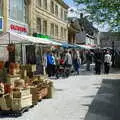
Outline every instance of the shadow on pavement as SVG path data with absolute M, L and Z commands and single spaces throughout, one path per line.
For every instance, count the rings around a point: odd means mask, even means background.
M 101 86 L 98 91 L 98 92 L 93 101 L 90 105 L 86 104 L 89 108 L 88 113 L 87 112 L 85 119 L 83 120 L 120 120 L 120 79 L 103 79 L 102 85 Z M 85 105 L 85 104 L 83 105 L 84 107 Z

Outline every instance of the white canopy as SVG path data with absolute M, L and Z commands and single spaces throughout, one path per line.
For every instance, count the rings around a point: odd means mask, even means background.
M 55 45 L 62 45 L 60 43 L 53 41 L 50 40 L 45 38 L 40 38 L 29 36 L 16 33 L 12 32 L 8 32 L 4 33 L 1 33 L 0 36 L 0 45 L 2 45 L 12 43 L 36 43 L 40 44 Z
M 77 45 L 80 47 L 84 49 L 92 49 L 92 47 L 88 45 Z

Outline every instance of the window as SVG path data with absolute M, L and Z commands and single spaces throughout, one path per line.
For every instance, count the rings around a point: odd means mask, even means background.
M 43 32 L 46 36 L 47 34 L 47 21 L 43 21 Z
M 43 0 L 43 8 L 46 9 L 47 9 L 47 0 Z
M 37 32 L 40 33 L 41 33 L 41 19 L 39 18 L 37 18 Z
M 3 0 L 0 0 L 0 16 L 2 16 L 2 10 L 3 4 Z
M 55 24 L 51 23 L 51 31 L 50 33 L 53 37 L 54 35 L 54 25 Z
M 58 36 L 58 25 L 55 25 L 55 36 Z
M 55 15 L 58 16 L 58 5 L 55 5 Z
M 64 29 L 64 37 L 66 40 L 67 31 L 68 30 Z
M 37 6 L 40 7 L 41 5 L 41 0 L 37 0 Z
M 61 8 L 61 19 L 63 19 L 63 8 Z
M 67 13 L 68 12 L 64 11 L 64 19 L 66 22 L 67 18 Z
M 25 4 L 24 0 L 9 0 L 10 5 L 9 3 L 10 7 L 9 5 L 10 9 L 10 18 L 18 21 L 25 22 Z
M 61 27 L 61 38 L 63 38 L 63 27 Z
M 54 14 L 54 3 L 55 2 L 51 1 L 51 8 L 50 8 L 52 13 Z

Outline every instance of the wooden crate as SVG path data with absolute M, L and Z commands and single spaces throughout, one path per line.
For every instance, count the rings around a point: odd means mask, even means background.
M 9 83 L 14 86 L 14 82 L 17 80 L 20 80 L 20 75 L 8 75 L 8 79 L 7 77 L 8 81 L 8 83 Z
M 33 105 L 37 104 L 38 101 L 42 99 L 42 95 L 41 94 L 39 90 L 38 92 L 38 88 L 34 86 L 33 85 L 30 89 L 30 93 L 32 94 L 32 103 Z
M 32 104 L 32 95 L 31 94 L 20 98 L 13 98 L 12 101 L 12 110 L 15 111 L 20 110 L 26 107 L 30 107 Z
M 13 91 L 13 92 L 12 95 L 13 93 L 13 98 L 20 98 L 24 96 L 30 95 L 30 88 L 25 88 L 23 89 L 19 89 L 15 91 Z

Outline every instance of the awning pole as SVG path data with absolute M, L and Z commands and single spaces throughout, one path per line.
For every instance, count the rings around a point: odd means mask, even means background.
M 23 64 L 23 52 L 22 49 L 23 51 L 22 46 L 22 42 L 21 44 L 21 64 Z
M 11 43 L 10 38 L 10 32 L 8 32 L 9 36 L 9 45 Z

